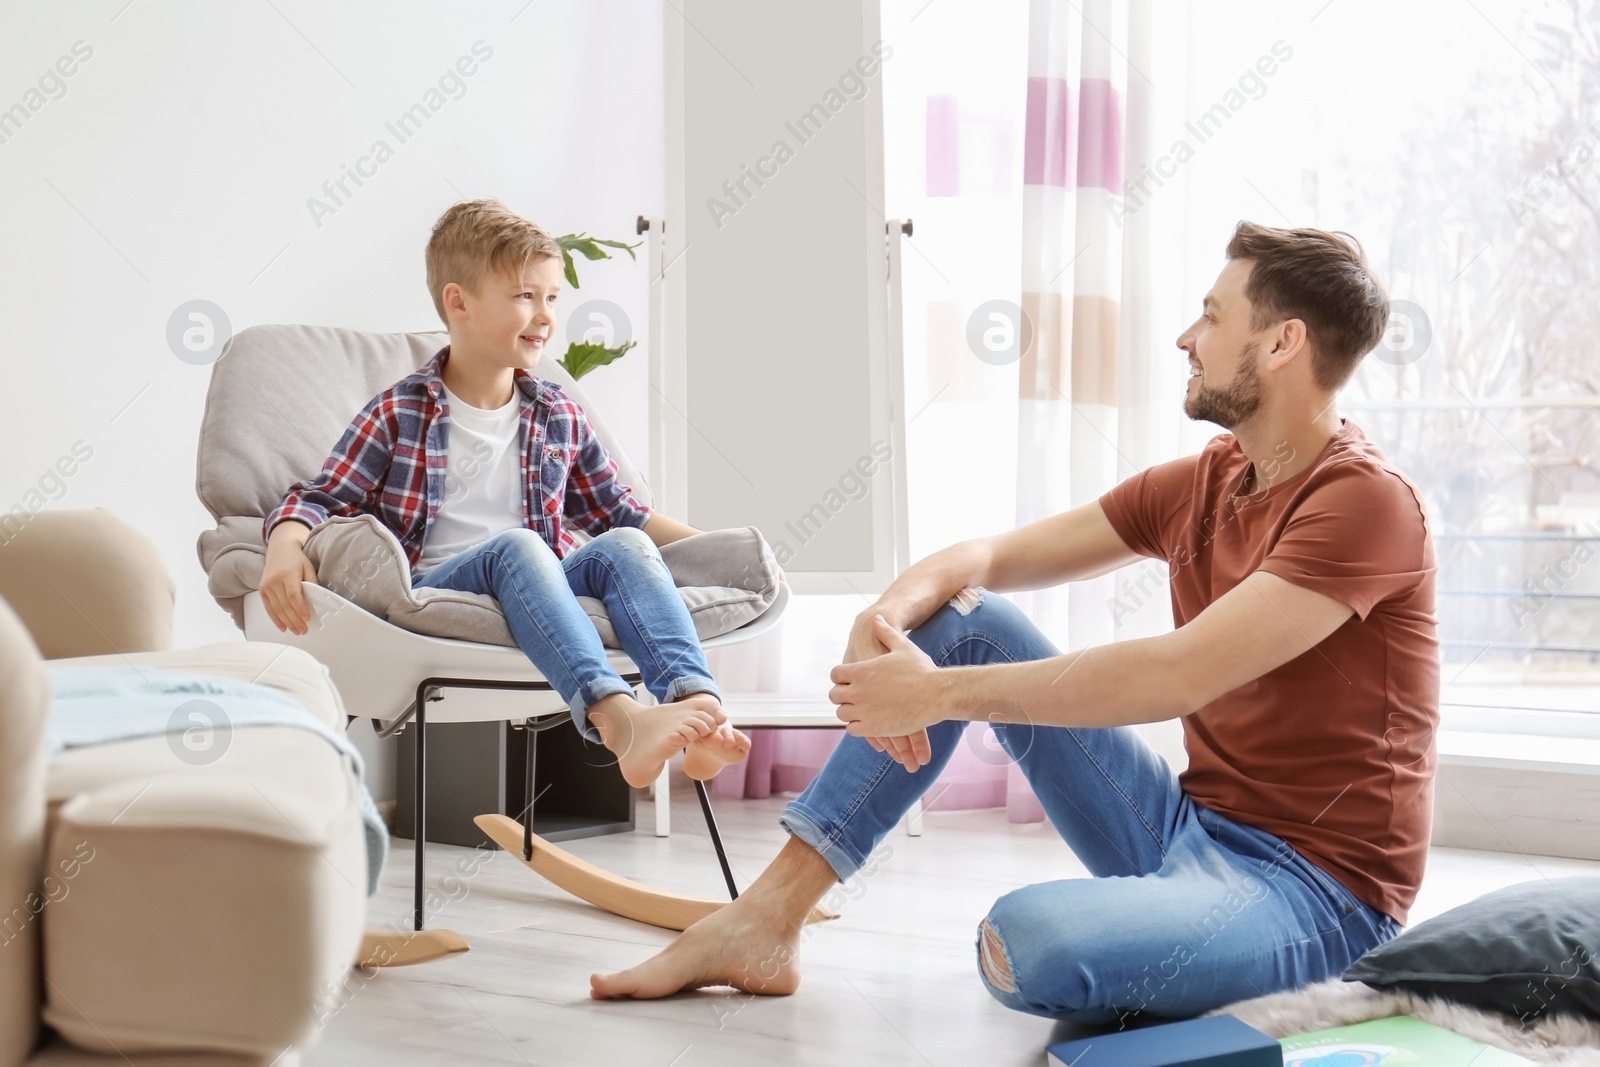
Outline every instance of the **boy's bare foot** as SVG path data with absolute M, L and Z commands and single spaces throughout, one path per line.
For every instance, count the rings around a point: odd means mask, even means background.
M 660 706 L 667 707 L 682 705 L 697 707 L 712 713 L 714 726 L 720 726 L 726 722 L 726 716 L 722 710 L 719 698 L 712 694 L 700 690 L 689 694 L 672 704 Z
M 607 748 L 618 756 L 618 766 L 629 786 L 645 787 L 657 779 L 665 762 L 675 753 L 704 735 L 713 732 L 724 717 L 707 707 L 704 700 L 694 701 L 695 694 L 683 701 L 647 707 L 625 694 L 613 694 L 590 706 L 587 712 Z
M 685 750 L 684 768 L 689 777 L 702 781 L 711 779 L 726 766 L 746 759 L 751 747 L 750 738 L 727 723 L 718 698 L 711 693 L 695 692 L 684 697 L 681 703 L 699 706 L 714 713 L 719 724 L 714 731 L 695 740 Z
M 754 994 L 787 995 L 796 991 L 801 980 L 798 962 L 799 928 L 755 913 L 747 894 L 692 924 L 661 953 L 634 967 L 611 975 L 591 974 L 591 997 L 598 1000 L 612 997 L 657 998 L 688 989 L 726 985 Z
M 747 758 L 751 748 L 751 738 L 725 722 L 709 734 L 690 743 L 685 750 L 684 769 L 689 778 L 704 781 L 713 778 L 726 766 L 740 762 Z

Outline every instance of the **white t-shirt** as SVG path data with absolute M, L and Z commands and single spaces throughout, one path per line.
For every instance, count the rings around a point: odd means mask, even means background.
M 499 409 L 485 410 L 469 406 L 446 387 L 444 391 L 449 407 L 450 420 L 444 501 L 427 527 L 417 572 L 426 570 L 509 529 L 523 527 L 523 487 L 521 483 L 520 428 L 520 390 L 514 387 L 513 398 Z

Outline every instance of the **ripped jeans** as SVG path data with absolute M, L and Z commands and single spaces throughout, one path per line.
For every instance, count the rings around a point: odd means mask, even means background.
M 1026 886 L 1001 896 L 980 925 L 974 944 L 981 979 L 991 994 L 1008 1007 L 1042 1016 L 1097 1026 L 1146 1012 L 1150 1018 L 1189 1018 L 1225 1004 L 1334 977 L 1357 957 L 1400 932 L 1396 920 L 1370 907 L 1281 838 L 1210 811 L 1187 796 L 1168 764 L 1129 727 L 1076 728 L 992 723 L 1004 749 L 1023 771 L 1053 825 L 1094 877 L 1055 880 Z M 780 823 L 826 858 L 842 882 L 852 877 L 947 764 L 969 723 L 948 720 L 929 729 L 932 761 L 913 774 L 860 738 L 846 735 L 812 784 L 784 808 Z M 907 636 L 940 667 L 1035 660 L 1061 654 L 1013 604 L 983 589 L 944 605 Z
M 498 599 L 516 643 L 567 703 L 580 733 L 592 742 L 602 740 L 588 720 L 587 707 L 614 693 L 632 694 L 634 689 L 611 664 L 596 625 L 575 598 L 581 596 L 602 600 L 623 652 L 638 666 L 642 682 L 661 704 L 677 701 L 698 690 L 722 698 L 707 665 L 691 616 L 652 539 L 639 528 L 618 526 L 607 530 L 560 559 L 538 533 L 525 527 L 505 531 L 413 577 L 413 588 L 434 587 L 494 595 Z

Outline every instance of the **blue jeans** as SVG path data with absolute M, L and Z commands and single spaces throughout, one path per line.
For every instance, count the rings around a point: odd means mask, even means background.
M 1187 1018 L 1236 1001 L 1337 976 L 1355 958 L 1399 932 L 1399 923 L 1357 899 L 1344 886 L 1277 836 L 1222 816 L 1191 800 L 1166 762 L 1129 727 L 1076 728 L 997 723 L 992 726 L 1005 750 L 1024 772 L 1052 824 L 1094 876 L 1042 882 L 1007 893 L 994 904 L 974 940 L 981 981 L 1000 1002 L 1019 1011 L 1091 1025 L 1111 1023 L 1144 1012 L 1150 1018 Z M 969 723 L 948 720 L 930 729 L 932 761 L 913 774 L 860 738 L 846 736 L 811 785 L 784 808 L 781 824 L 827 859 L 842 882 L 852 876 L 946 766 Z M 948 602 L 907 636 L 941 667 L 1036 660 L 1060 653 L 1011 602 L 981 589 L 979 603 L 965 615 Z M 997 937 L 1009 983 L 1001 989 L 984 970 L 985 926 Z
M 614 693 L 632 694 L 633 688 L 610 664 L 597 628 L 575 597 L 601 599 L 624 652 L 638 666 L 643 683 L 660 703 L 670 703 L 698 691 L 722 697 L 707 666 L 692 619 L 654 542 L 639 528 L 614 526 L 560 559 L 538 533 L 525 527 L 505 531 L 413 577 L 412 588 L 435 587 L 496 596 L 518 646 L 567 703 L 579 729 L 591 742 L 602 740 L 587 718 L 587 707 Z

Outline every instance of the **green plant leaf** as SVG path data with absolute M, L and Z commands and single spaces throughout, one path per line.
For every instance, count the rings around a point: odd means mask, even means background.
M 641 241 L 633 245 L 617 241 L 593 238 L 585 234 L 567 234 L 556 238 L 562 254 L 564 276 L 568 284 L 575 289 L 580 287 L 574 258 L 571 253 L 575 250 L 590 261 L 613 258 L 602 246 L 626 250 L 632 259 L 637 260 L 633 250 L 645 242 Z
M 609 247 L 621 249 L 627 251 L 631 259 L 636 259 L 634 249 L 645 243 L 641 241 L 632 245 L 622 242 L 600 239 L 595 239 L 595 243 Z
M 597 342 L 574 342 L 570 344 L 565 356 L 558 361 L 573 379 L 577 380 L 594 369 L 609 364 L 637 345 L 637 341 L 630 340 L 622 345 L 611 349 Z
M 589 237 L 585 234 L 567 234 L 557 239 L 566 260 L 571 263 L 570 252 L 575 251 L 591 261 L 612 258 L 605 248 L 613 248 L 627 251 L 631 258 L 637 260 L 633 250 L 641 245 L 643 241 L 630 245 L 624 242 Z

